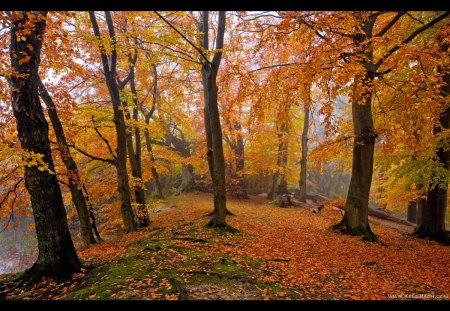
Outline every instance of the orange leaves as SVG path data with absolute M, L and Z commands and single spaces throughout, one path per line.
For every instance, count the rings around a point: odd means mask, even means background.
M 19 59 L 18 61 L 19 65 L 21 65 L 28 62 L 31 58 L 31 56 L 27 56 L 29 55 L 25 56 Z

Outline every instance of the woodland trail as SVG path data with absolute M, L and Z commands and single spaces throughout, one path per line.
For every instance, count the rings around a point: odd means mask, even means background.
M 229 224 L 238 229 L 237 233 L 215 231 L 205 227 L 212 204 L 212 197 L 207 194 L 190 194 L 169 198 L 165 204 L 170 207 L 152 214 L 152 224 L 149 229 L 121 236 L 79 252 L 83 262 L 94 267 L 87 273 L 81 273 L 72 280 L 64 283 L 45 280 L 30 290 L 18 290 L 4 294 L 6 299 L 204 299 L 375 299 L 390 300 L 390 295 L 425 294 L 436 299 L 450 295 L 450 248 L 429 241 L 416 239 L 403 232 L 386 226 L 380 221 L 371 221 L 372 228 L 381 241 L 377 243 L 365 242 L 360 238 L 339 234 L 330 229 L 331 225 L 340 221 L 341 214 L 328 205 L 319 216 L 303 208 L 279 208 L 266 203 L 263 197 L 253 196 L 248 200 L 227 199 L 229 208 L 236 216 L 227 217 Z

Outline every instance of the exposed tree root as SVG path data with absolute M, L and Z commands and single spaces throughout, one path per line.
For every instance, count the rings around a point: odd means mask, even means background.
M 362 236 L 362 240 L 372 242 L 378 242 L 378 238 L 377 237 L 372 231 L 369 226 L 367 229 L 366 229 L 361 226 L 359 226 L 355 228 L 349 228 L 344 218 L 341 222 L 332 226 L 333 230 L 341 232 L 341 233 L 350 235 L 355 236 Z
M 224 231 L 235 233 L 239 231 L 235 228 L 225 223 L 226 224 L 221 223 L 217 223 L 217 222 L 214 217 L 206 224 L 207 227 L 211 227 L 215 229 L 226 230 Z
M 237 215 L 231 212 L 227 209 L 226 214 L 227 215 L 231 216 L 235 216 Z M 210 216 L 214 215 L 215 211 L 213 210 L 214 211 L 207 213 L 209 214 L 205 214 L 205 218 L 206 216 Z

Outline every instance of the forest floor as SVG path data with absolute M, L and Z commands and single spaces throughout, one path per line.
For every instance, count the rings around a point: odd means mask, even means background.
M 248 200 L 228 199 L 228 208 L 237 215 L 228 217 L 228 223 L 239 230 L 234 233 L 204 227 L 209 219 L 206 215 L 212 208 L 212 196 L 207 194 L 190 194 L 170 198 L 160 207 L 151 211 L 152 223 L 150 227 L 135 233 L 125 234 L 78 252 L 88 270 L 77 274 L 70 281 L 60 282 L 46 278 L 32 287 L 11 289 L 11 281 L 16 275 L 9 274 L 0 277 L 0 299 L 145 299 L 189 300 L 300 299 L 328 300 L 379 299 L 385 300 L 411 298 L 450 299 L 450 248 L 432 242 L 411 237 L 404 226 L 401 230 L 387 226 L 384 222 L 370 220 L 372 229 L 379 238 L 377 243 L 362 241 L 360 237 L 349 236 L 331 231 L 331 226 L 340 220 L 342 214 L 328 205 L 319 216 L 303 208 L 279 208 L 266 202 L 265 197 L 253 196 Z

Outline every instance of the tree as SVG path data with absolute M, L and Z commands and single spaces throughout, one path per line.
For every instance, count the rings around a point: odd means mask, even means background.
M 227 211 L 226 204 L 225 173 L 225 164 L 223 150 L 221 125 L 218 106 L 218 89 L 216 81 L 222 55 L 223 44 L 225 29 L 226 11 L 219 11 L 218 27 L 215 45 L 215 52 L 212 60 L 210 61 L 202 54 L 203 58 L 201 59 L 202 65 L 201 72 L 202 76 L 205 106 L 204 113 L 208 152 L 207 157 L 213 183 L 214 193 L 214 212 L 208 225 L 215 227 L 228 227 L 225 220 Z M 209 51 L 209 16 L 208 11 L 202 11 L 202 20 L 199 28 L 203 34 L 202 43 L 202 47 L 205 51 Z
M 114 114 L 114 119 L 117 141 L 115 164 L 117 172 L 118 189 L 121 199 L 121 212 L 125 228 L 128 233 L 137 229 L 131 203 L 131 199 L 127 168 L 127 143 L 126 127 L 124 113 L 120 98 L 119 86 L 117 82 L 117 74 L 116 70 L 117 52 L 115 48 L 115 32 L 111 15 L 109 11 L 105 11 L 105 16 L 108 28 L 110 42 L 112 51 L 109 57 L 106 52 L 105 46 L 102 42 L 99 28 L 94 11 L 90 11 L 89 14 L 93 29 L 94 34 L 98 40 L 105 79 L 107 85 L 113 108 Z
M 90 219 L 87 202 L 83 192 L 82 185 L 79 175 L 77 166 L 70 152 L 68 144 L 65 136 L 63 127 L 57 113 L 56 107 L 51 97 L 39 76 L 37 78 L 39 95 L 47 107 L 47 111 L 55 133 L 61 158 L 67 170 L 69 185 L 73 204 L 76 208 L 80 224 L 80 231 L 82 240 L 85 247 L 87 247 L 91 244 L 96 242 L 93 234 L 93 230 Z
M 296 191 L 296 195 L 301 202 L 306 202 L 307 188 L 306 184 L 307 178 L 307 166 L 308 144 L 308 139 L 310 110 L 311 103 L 310 86 L 306 89 L 307 95 L 307 99 L 304 104 L 304 118 L 303 129 L 301 139 L 301 152 L 300 169 L 299 188 L 297 193 Z
M 361 235 L 365 239 L 373 241 L 377 239 L 370 228 L 368 221 L 368 210 L 369 196 L 373 172 L 375 139 L 378 135 L 374 129 L 372 107 L 373 103 L 374 85 L 376 79 L 388 74 L 395 68 L 395 64 L 389 62 L 392 55 L 419 35 L 448 16 L 449 12 L 441 14 L 427 22 L 421 22 L 421 26 L 403 38 L 400 44 L 396 43 L 389 47 L 383 46 L 384 50 L 379 51 L 378 42 L 385 42 L 388 33 L 398 31 L 397 24 L 407 12 L 389 12 L 395 14 L 389 20 L 383 19 L 384 23 L 381 27 L 377 23 L 377 19 L 388 12 L 353 12 L 345 16 L 340 13 L 324 13 L 319 19 L 328 25 L 323 27 L 311 19 L 309 14 L 300 17 L 300 22 L 316 33 L 318 37 L 330 43 L 331 47 L 336 50 L 337 59 L 341 59 L 352 74 L 352 88 L 351 92 L 354 141 L 353 148 L 352 173 L 345 208 L 345 213 L 341 222 L 334 227 L 351 235 Z M 337 49 L 330 36 L 335 36 L 341 39 L 341 43 L 353 47 L 348 51 L 343 47 Z
M 445 131 L 450 129 L 450 66 L 439 66 L 439 71 L 442 75 L 443 83 L 440 94 L 443 99 L 442 111 L 439 117 L 439 123 L 434 126 L 433 130 L 433 134 L 438 137 L 441 135 L 437 142 L 436 163 L 431 173 L 431 179 L 434 183 L 427 192 L 426 204 L 419 211 L 421 214 L 421 222 L 416 229 L 414 233 L 417 237 L 428 238 L 445 243 L 450 245 L 450 239 L 445 229 L 445 217 L 447 206 L 447 201 L 448 183 L 450 164 L 450 153 L 448 141 L 448 136 L 442 135 Z M 438 44 L 442 53 L 447 54 L 450 45 L 448 40 L 441 35 L 438 39 Z
M 23 11 L 12 13 L 10 56 L 13 73 L 10 79 L 12 108 L 16 121 L 19 139 L 23 150 L 30 155 L 41 155 L 46 167 L 35 165 L 25 166 L 25 184 L 30 196 L 35 222 L 39 253 L 38 258 L 31 268 L 25 271 L 25 276 L 35 280 L 43 276 L 58 277 L 67 277 L 80 270 L 82 266 L 77 256 L 70 234 L 60 188 L 55 174 L 48 135 L 48 125 L 39 101 L 38 88 L 38 71 L 40 60 L 40 55 L 46 22 L 47 12 L 37 12 Z

